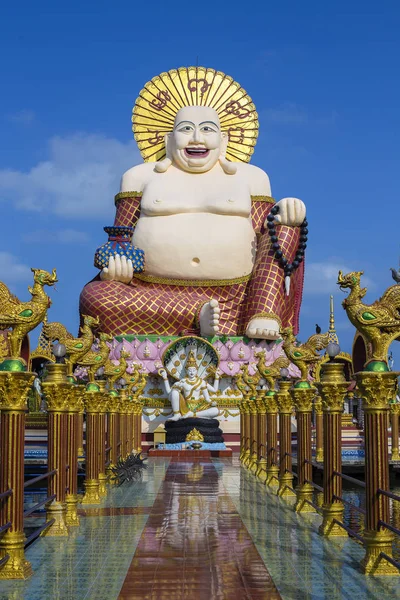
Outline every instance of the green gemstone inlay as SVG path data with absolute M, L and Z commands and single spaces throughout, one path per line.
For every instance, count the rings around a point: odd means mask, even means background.
M 19 314 L 18 316 L 23 317 L 28 317 L 32 316 L 33 312 L 31 309 L 26 309 L 20 313 Z
M 296 357 L 301 357 L 302 355 L 302 353 L 298 351 L 296 351 L 292 354 Z
M 309 388 L 311 387 L 310 384 L 306 381 L 299 381 L 295 383 L 294 388 Z
M 23 361 L 22 360 L 14 359 L 5 359 L 0 365 L 0 371 L 22 372 L 23 372 L 27 370 L 25 365 Z
M 389 370 L 387 363 L 383 361 L 371 361 L 365 366 L 365 370 L 371 372 L 388 372 Z
M 82 348 L 83 347 L 83 343 L 80 342 L 80 343 L 75 344 L 74 347 L 78 349 Z
M 376 318 L 376 316 L 369 312 L 365 312 L 362 314 L 362 318 L 365 320 L 375 320 Z

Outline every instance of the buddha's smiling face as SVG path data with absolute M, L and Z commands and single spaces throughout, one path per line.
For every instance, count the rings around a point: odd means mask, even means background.
M 168 149 L 174 164 L 185 171 L 196 173 L 203 173 L 213 168 L 224 151 L 226 134 L 221 132 L 219 119 L 215 110 L 208 107 L 198 106 L 184 107 L 177 113 L 173 131 L 168 137 Z

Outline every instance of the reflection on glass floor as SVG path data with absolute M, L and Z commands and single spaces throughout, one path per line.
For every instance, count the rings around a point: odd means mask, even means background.
M 347 538 L 333 542 L 321 538 L 316 531 L 322 519 L 317 515 L 296 515 L 291 506 L 266 489 L 252 474 L 240 467 L 237 460 L 222 459 L 190 463 L 158 458 L 149 460 L 142 482 L 112 489 L 100 507 L 85 507 L 81 512 L 81 526 L 72 532 L 68 539 L 40 538 L 26 552 L 35 573 L 29 581 L 0 582 L 0 600 L 66 600 L 163 599 L 272 599 L 276 598 L 321 600 L 367 598 L 383 600 L 400 597 L 400 578 L 367 578 L 358 571 L 358 564 L 363 555 L 363 548 Z

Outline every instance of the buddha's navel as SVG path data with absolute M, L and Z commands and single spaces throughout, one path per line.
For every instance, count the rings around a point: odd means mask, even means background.
M 192 266 L 198 266 L 200 263 L 200 259 L 198 257 L 194 257 L 191 262 Z

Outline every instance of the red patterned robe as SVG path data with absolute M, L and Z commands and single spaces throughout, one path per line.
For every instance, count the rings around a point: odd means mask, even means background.
M 229 281 L 194 281 L 165 280 L 143 275 L 135 275 L 130 284 L 113 281 L 101 281 L 98 276 L 84 287 L 80 299 L 80 313 L 100 317 L 102 330 L 113 335 L 134 334 L 178 335 L 188 331 L 194 332 L 199 328 L 198 317 L 202 306 L 211 299 L 218 300 L 221 311 L 219 329 L 219 335 L 243 335 L 250 320 L 255 317 L 276 318 L 283 327 L 291 326 L 297 334 L 303 285 L 304 265 L 303 261 L 291 277 L 290 296 L 285 296 L 284 273 L 274 256 L 268 232 L 264 228 L 264 222 L 273 205 L 273 199 L 267 196 L 253 196 L 251 212 L 253 227 L 257 235 L 257 252 L 254 267 L 251 276 Z M 123 192 L 116 196 L 116 209 L 115 226 L 134 227 L 140 215 L 141 194 L 133 192 Z M 276 229 L 281 248 L 290 263 L 294 260 L 299 241 L 300 228 L 277 225 Z

